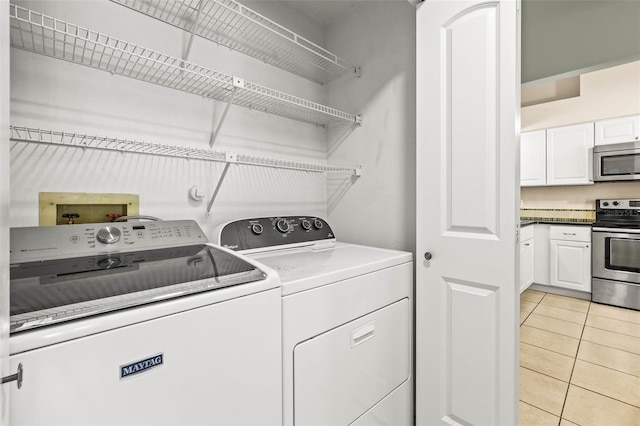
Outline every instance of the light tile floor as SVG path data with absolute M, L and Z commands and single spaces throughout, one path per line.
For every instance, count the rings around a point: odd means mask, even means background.
M 521 296 L 520 359 L 520 426 L 527 426 L 591 426 L 622 426 L 627 425 L 640 426 L 640 312 L 527 289 Z

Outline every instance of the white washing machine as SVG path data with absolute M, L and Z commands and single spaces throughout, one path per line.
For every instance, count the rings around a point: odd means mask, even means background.
M 278 272 L 282 285 L 283 345 L 283 417 L 285 425 L 409 425 L 413 423 L 412 329 L 413 319 L 413 262 L 411 253 L 337 242 L 327 222 L 319 218 L 298 216 L 239 220 L 220 226 L 217 239 L 221 246 L 238 251 Z
M 281 291 L 276 272 L 236 253 L 212 245 L 194 221 L 90 224 L 47 227 L 17 228 L 11 230 L 11 274 L 10 363 L 13 370 L 23 369 L 22 378 L 10 385 L 10 424 L 14 425 L 281 425 Z

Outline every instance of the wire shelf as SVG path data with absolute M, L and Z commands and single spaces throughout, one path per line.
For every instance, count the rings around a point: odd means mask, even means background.
M 112 0 L 112 1 L 192 33 L 195 25 L 195 34 L 209 40 L 248 55 L 312 81 L 323 84 L 348 73 L 356 74 L 358 68 L 349 64 L 345 60 L 233 0 Z
M 12 141 L 44 144 L 61 146 L 143 154 L 190 159 L 231 163 L 283 169 L 289 169 L 312 172 L 344 174 L 358 176 L 362 175 L 362 167 L 346 167 L 325 165 L 287 160 L 277 159 L 225 151 L 161 144 L 139 141 L 82 134 L 21 126 L 10 126 L 11 136 Z
M 322 126 L 339 123 L 360 123 L 361 117 L 281 92 L 222 73 L 124 41 L 11 4 L 10 9 L 10 31 L 12 47 L 18 48 L 116 74 L 202 96 L 206 98 L 229 102 L 233 99 L 233 104 L 304 122 Z

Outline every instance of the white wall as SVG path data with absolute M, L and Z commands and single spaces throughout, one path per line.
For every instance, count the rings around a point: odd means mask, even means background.
M 140 213 L 168 219 L 194 218 L 209 234 L 219 223 L 241 217 L 304 214 L 326 217 L 326 180 L 323 174 L 242 166 L 232 166 L 222 186 L 210 217 L 205 214 L 206 202 L 192 202 L 187 198 L 188 189 L 195 184 L 204 187 L 208 199 L 224 166 L 217 163 L 133 154 L 125 154 L 21 143 L 11 143 L 11 226 L 34 226 L 38 224 L 38 192 L 88 192 L 133 193 L 140 195 Z M 11 124 L 205 148 L 226 104 L 73 64 L 11 48 Z M 232 107 L 214 148 L 272 157 L 320 163 L 326 163 L 325 129 L 319 127 L 239 107 Z M 20 1 L 20 5 L 180 58 L 188 38 L 183 31 L 106 0 L 61 1 Z M 326 88 L 210 42 L 196 38 L 189 61 L 301 97 L 324 103 L 326 99 Z M 320 33 L 316 28 L 310 34 Z
M 521 109 L 521 131 L 529 131 L 555 127 L 603 119 L 640 113 L 640 61 L 634 62 L 580 75 L 580 96 L 556 101 L 529 106 Z M 530 86 L 530 90 L 535 88 Z
M 580 77 L 580 96 L 576 97 L 522 108 L 521 113 L 522 131 L 530 131 L 592 121 L 625 115 L 640 114 L 640 61 L 585 74 Z M 581 186 L 539 187 L 525 187 L 521 189 L 521 197 L 526 208 L 554 208 L 591 209 L 595 208 L 595 200 L 601 198 L 637 198 L 640 194 L 640 182 L 622 182 L 620 183 L 597 183 L 593 185 Z
M 339 135 L 342 128 L 328 134 L 329 162 L 333 164 L 362 164 L 365 175 L 358 179 L 330 178 L 328 184 L 328 215 L 338 239 L 363 244 L 411 251 L 415 248 L 415 7 L 407 2 L 381 1 L 368 1 L 366 5 L 330 27 L 326 38 L 328 48 L 362 67 L 362 78 L 346 77 L 329 85 L 329 103 L 337 108 L 362 112 L 364 123 L 341 142 Z

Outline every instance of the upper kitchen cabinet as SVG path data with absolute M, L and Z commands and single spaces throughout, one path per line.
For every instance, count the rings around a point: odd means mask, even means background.
M 592 151 L 594 144 L 594 122 L 548 129 L 546 134 L 547 140 L 546 144 L 547 152 L 547 185 L 577 185 L 592 184 Z
M 604 145 L 609 144 L 630 142 L 640 140 L 640 115 L 633 115 L 631 116 L 620 117 L 604 120 L 596 121 L 595 126 L 595 145 Z
M 343 59 L 247 7 L 233 0 L 155 0 L 151 2 L 146 0 L 111 0 L 115 2 L 182 29 L 190 33 L 250 56 L 317 83 L 324 84 L 346 74 L 357 74 L 360 68 L 348 63 Z
M 521 186 L 542 186 L 546 184 L 546 130 L 539 130 L 537 131 L 521 133 L 521 174 L 520 176 Z

